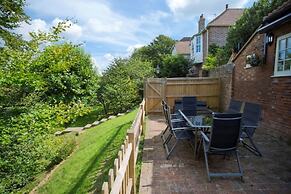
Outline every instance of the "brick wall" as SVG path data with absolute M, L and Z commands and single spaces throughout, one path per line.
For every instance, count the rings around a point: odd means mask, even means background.
M 221 66 L 213 70 L 209 71 L 209 77 L 213 77 L 220 78 L 220 89 L 221 93 L 220 100 L 220 111 L 223 112 L 227 110 L 231 98 L 232 86 L 232 76 L 234 64 L 227 64 L 222 66 Z
M 229 27 L 210 27 L 208 31 L 209 35 L 208 33 L 209 40 L 208 45 L 215 44 L 216 44 L 221 47 L 222 45 L 223 47 L 226 43 L 227 34 L 229 29 Z
M 213 27 L 209 27 L 207 31 L 205 31 L 202 33 L 203 53 L 203 61 L 205 61 L 205 59 L 208 55 L 208 50 L 209 45 L 214 44 L 216 44 L 220 46 L 224 46 L 226 43 L 227 34 L 229 30 L 229 27 L 215 27 L 211 26 Z M 207 42 L 207 38 L 208 36 L 208 40 Z
M 276 39 L 277 37 L 291 32 L 291 21 L 273 31 L 275 39 L 272 45 L 267 47 L 267 55 L 265 64 L 255 67 L 245 69 L 245 60 L 247 55 L 254 53 L 258 54 L 261 58 L 263 55 L 263 41 L 264 35 L 258 33 L 234 61 L 235 66 L 234 68 L 232 97 L 238 100 L 257 103 L 262 106 L 262 115 L 261 128 L 267 129 L 271 130 L 274 134 L 279 134 L 285 137 L 291 137 L 291 76 L 283 77 L 273 77 L 273 72 L 275 60 Z

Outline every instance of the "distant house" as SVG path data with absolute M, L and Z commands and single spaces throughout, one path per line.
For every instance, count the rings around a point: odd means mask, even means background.
M 286 137 L 291 138 L 291 0 L 288 0 L 281 6 L 269 14 L 265 17 L 261 26 L 249 39 L 239 52 L 233 59 L 234 67 L 232 98 L 243 101 L 257 103 L 262 106 L 262 128 L 272 130 L 273 133 L 278 133 Z
M 226 5 L 226 9 L 214 19 L 208 23 L 208 24 L 205 28 L 205 19 L 202 13 L 200 17 L 198 24 L 198 33 L 192 36 L 191 41 L 190 47 L 191 49 L 191 53 L 190 58 L 195 66 L 195 70 L 200 70 L 205 60 L 208 55 L 208 49 L 211 44 L 215 44 L 219 46 L 223 46 L 226 44 L 227 34 L 231 26 L 235 24 L 236 21 L 240 18 L 243 13 L 244 9 L 236 8 L 228 8 L 228 5 Z
M 191 37 L 183 37 L 181 40 L 176 42 L 173 48 L 172 54 L 178 54 L 183 56 L 187 59 L 190 59 L 190 45 Z

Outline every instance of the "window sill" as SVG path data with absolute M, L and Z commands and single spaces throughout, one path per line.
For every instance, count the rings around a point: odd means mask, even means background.
M 269 77 L 274 78 L 287 77 L 291 77 L 291 75 L 274 75 Z

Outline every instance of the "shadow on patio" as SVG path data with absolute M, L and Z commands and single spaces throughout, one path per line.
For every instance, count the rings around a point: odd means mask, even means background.
M 166 125 L 162 116 L 154 115 L 150 115 L 147 120 L 147 127 L 143 155 L 143 160 L 141 176 L 140 189 L 140 194 L 154 193 L 162 193 L 166 194 L 175 193 L 291 193 L 291 147 L 286 144 L 262 129 L 257 130 L 254 138 L 264 157 L 257 157 L 241 146 L 239 149 L 244 175 L 244 182 L 241 182 L 239 178 L 215 178 L 208 183 L 202 150 L 198 160 L 194 160 L 193 150 L 187 142 L 179 144 L 171 156 L 169 160 L 166 160 L 166 156 L 160 135 Z M 234 157 L 223 159 L 223 156 L 210 156 L 210 168 L 214 171 L 229 171 L 237 169 L 234 161 Z

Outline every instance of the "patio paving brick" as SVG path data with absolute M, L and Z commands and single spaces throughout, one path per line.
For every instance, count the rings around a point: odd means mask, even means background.
M 204 161 L 203 150 L 200 151 L 200 156 L 198 160 L 194 160 L 194 155 L 191 146 L 186 142 L 180 143 L 176 148 L 169 160 L 166 160 L 166 156 L 160 136 L 162 131 L 166 126 L 162 116 L 156 115 L 150 115 L 147 120 L 147 129 L 145 139 L 141 177 L 140 184 L 140 194 L 146 194 L 203 193 L 271 193 L 291 193 L 291 146 L 285 142 L 280 140 L 270 132 L 262 129 L 257 130 L 254 138 L 264 157 L 256 156 L 241 146 L 239 149 L 240 157 L 244 173 L 244 182 L 241 182 L 239 178 L 221 177 L 217 178 L 213 178 L 211 182 L 208 182 Z M 237 171 L 234 157 L 223 159 L 223 156 L 210 156 L 210 169 L 214 171 Z

